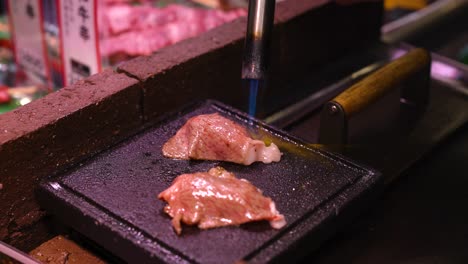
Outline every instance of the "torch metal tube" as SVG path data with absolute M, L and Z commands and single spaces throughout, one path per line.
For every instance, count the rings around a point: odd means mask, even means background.
M 275 6 L 276 0 L 249 0 L 248 21 L 245 42 L 242 69 L 242 79 L 250 79 L 265 80 L 268 69 L 271 38 L 274 18 Z

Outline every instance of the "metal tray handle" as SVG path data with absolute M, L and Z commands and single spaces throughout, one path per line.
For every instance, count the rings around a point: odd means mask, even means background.
M 319 142 L 323 144 L 344 144 L 348 143 L 348 128 L 350 119 L 355 116 L 386 95 L 398 88 L 401 88 L 400 101 L 406 103 L 414 105 L 418 109 L 423 110 L 428 103 L 430 75 L 431 57 L 429 52 L 420 48 L 416 48 L 399 58 L 389 63 L 352 86 L 324 105 L 321 115 Z

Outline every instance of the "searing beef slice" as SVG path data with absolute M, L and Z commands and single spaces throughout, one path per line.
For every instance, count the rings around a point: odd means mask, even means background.
M 212 228 L 231 225 L 239 225 L 247 222 L 265 220 L 270 221 L 271 226 L 278 229 L 282 227 L 286 224 L 284 217 L 276 209 L 275 204 L 270 198 L 263 196 L 262 191 L 257 188 L 248 181 L 244 179 L 239 179 L 233 174 L 220 167 L 210 169 L 208 172 L 199 172 L 191 174 L 184 174 L 177 177 L 169 188 L 159 194 L 158 198 L 165 200 L 168 204 L 164 209 L 166 213 L 173 217 L 172 224 L 177 234 L 182 232 L 181 222 L 190 225 L 198 225 L 199 228 L 204 229 Z
M 187 122 L 163 147 L 163 155 L 171 158 L 186 159 L 209 160 L 216 160 L 227 161 L 246 165 L 250 165 L 254 162 L 259 161 L 266 163 L 276 162 L 280 161 L 281 154 L 277 146 L 273 142 L 267 147 L 264 142 L 250 138 L 245 128 L 234 122 L 216 113 L 214 114 L 201 115 L 190 118 Z

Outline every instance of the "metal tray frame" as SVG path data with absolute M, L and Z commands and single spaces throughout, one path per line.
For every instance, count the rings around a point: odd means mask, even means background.
M 44 208 L 75 229 L 125 261 L 135 263 L 153 263 L 158 261 L 169 263 L 231 263 L 242 260 L 252 263 L 278 262 L 282 260 L 291 261 L 309 253 L 367 206 L 383 188 L 383 181 L 379 172 L 338 155 L 309 146 L 300 140 L 219 102 L 209 100 L 194 104 L 168 117 L 154 126 L 70 169 L 42 184 L 38 191 L 38 199 Z M 267 223 L 251 223 L 237 227 L 228 227 L 201 231 L 194 227 L 185 227 L 182 236 L 177 237 L 172 230 L 169 217 L 160 211 L 165 203 L 156 199 L 158 192 L 168 187 L 174 178 L 181 173 L 200 171 L 217 165 L 221 165 L 252 182 L 275 200 L 278 208 L 286 217 L 288 225 L 280 230 L 272 230 Z M 177 161 L 161 158 L 160 147 L 191 115 L 217 112 L 240 123 L 279 144 L 284 154 L 282 161 L 276 164 L 256 164 L 246 167 L 241 165 L 207 161 Z M 157 168 L 151 173 L 160 173 L 155 181 L 148 181 L 148 169 L 145 157 L 153 159 L 152 164 Z M 148 187 L 154 196 L 142 198 L 139 194 L 148 194 Z M 135 210 L 143 213 L 147 209 L 149 214 L 135 216 Z M 125 176 L 123 169 L 135 174 Z M 148 154 L 148 148 L 160 151 Z M 307 186 L 294 192 L 295 186 Z M 261 172 L 269 175 L 257 176 Z M 156 210 L 159 214 L 150 214 Z M 156 187 L 153 191 L 150 184 Z

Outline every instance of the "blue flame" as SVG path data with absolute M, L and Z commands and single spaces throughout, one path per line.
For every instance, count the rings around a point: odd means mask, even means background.
M 254 117 L 256 113 L 257 109 L 257 101 L 259 86 L 259 80 L 255 79 L 250 79 L 248 80 L 249 86 L 249 107 L 248 112 L 250 116 Z

